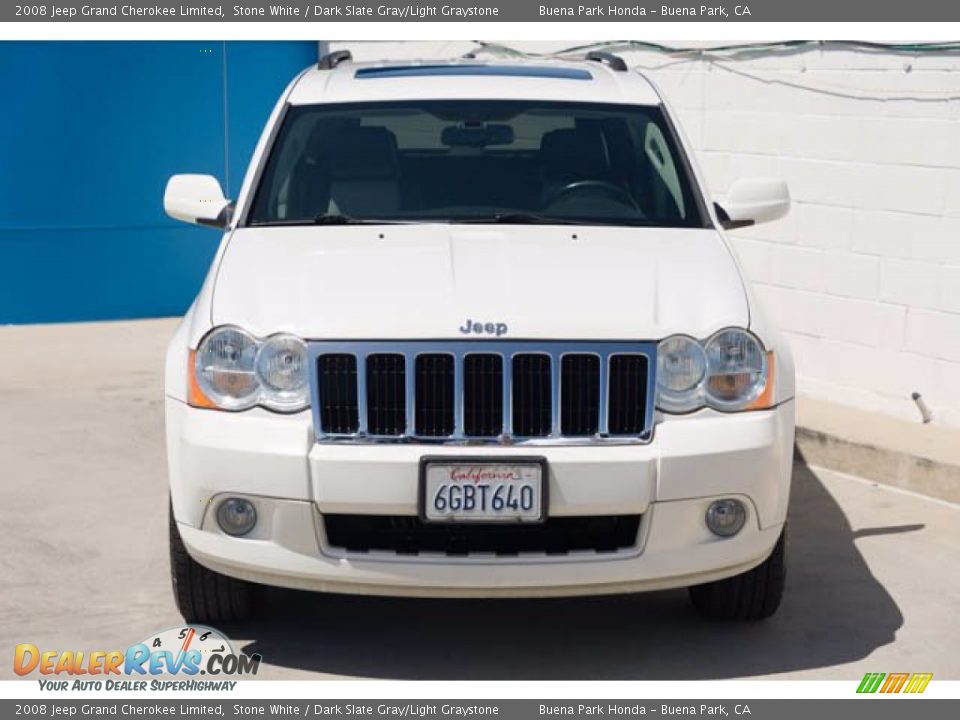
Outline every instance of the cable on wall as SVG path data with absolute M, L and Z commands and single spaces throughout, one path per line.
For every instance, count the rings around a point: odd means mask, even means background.
M 516 49 L 505 45 L 483 41 L 474 41 L 480 51 L 489 51 L 534 58 L 557 57 L 573 54 L 582 54 L 592 50 L 646 50 L 674 56 L 691 55 L 698 56 L 723 54 L 730 59 L 737 56 L 749 57 L 758 54 L 780 54 L 819 49 L 824 50 L 852 50 L 864 52 L 910 54 L 949 54 L 960 53 L 960 41 L 952 41 L 921 43 L 883 43 L 854 40 L 798 40 L 731 44 L 710 46 L 672 46 L 647 41 L 623 40 L 579 45 L 547 53 L 535 53 Z
M 528 52 L 501 44 L 474 40 L 477 46 L 472 52 L 473 56 L 484 52 L 492 54 L 533 59 L 581 57 L 591 50 L 655 52 L 671 59 L 659 65 L 632 64 L 635 68 L 654 71 L 677 65 L 694 62 L 703 62 L 731 74 L 762 84 L 783 86 L 808 92 L 855 100 L 894 102 L 947 102 L 960 100 L 960 95 L 955 92 L 912 90 L 910 94 L 902 94 L 902 89 L 875 90 L 871 93 L 864 93 L 853 87 L 837 85 L 817 85 L 758 75 L 735 65 L 737 61 L 747 61 L 763 56 L 788 55 L 823 50 L 845 50 L 869 54 L 928 55 L 960 55 L 960 42 L 912 43 L 881 43 L 851 40 L 801 40 L 749 43 L 696 47 L 670 46 L 653 42 L 626 40 L 586 44 L 543 53 Z M 907 65 L 906 72 L 910 72 L 911 67 Z

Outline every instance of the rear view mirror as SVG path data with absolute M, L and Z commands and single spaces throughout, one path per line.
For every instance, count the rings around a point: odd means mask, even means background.
M 715 204 L 719 220 L 724 228 L 731 229 L 772 221 L 781 218 L 787 214 L 790 206 L 790 195 L 786 184 L 782 179 L 757 177 L 738 179 L 733 183 L 724 200 Z
M 486 123 L 466 123 L 462 125 L 450 126 L 444 128 L 441 135 L 441 142 L 447 147 L 465 147 L 480 148 L 495 145 L 504 145 L 511 144 L 514 140 L 514 134 L 512 126 L 506 124 Z
M 172 218 L 186 222 L 222 228 L 228 225 L 232 216 L 233 205 L 224 195 L 218 180 L 211 175 L 193 174 L 179 174 L 171 177 L 166 186 L 163 202 L 165 212 Z

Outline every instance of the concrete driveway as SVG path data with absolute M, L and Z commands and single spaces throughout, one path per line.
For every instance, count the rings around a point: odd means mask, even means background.
M 960 508 L 809 467 L 799 460 L 795 466 L 787 599 L 774 619 L 758 625 L 715 624 L 695 616 L 682 590 L 616 598 L 527 601 L 453 601 L 380 599 L 270 591 L 267 619 L 245 627 L 222 627 L 241 648 L 264 655 L 260 678 L 297 679 L 339 676 L 418 679 L 641 679 L 786 678 L 859 679 L 865 671 L 926 671 L 941 679 L 960 679 Z M 176 323 L 167 320 L 0 329 L 0 622 L 0 678 L 14 678 L 10 661 L 15 643 L 31 642 L 48 649 L 120 649 L 160 629 L 180 623 L 169 592 L 166 527 L 167 502 L 162 427 L 162 350 Z

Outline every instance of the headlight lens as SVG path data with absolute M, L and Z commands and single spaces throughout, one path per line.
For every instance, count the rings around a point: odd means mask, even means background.
M 192 406 L 228 410 L 244 410 L 259 404 L 270 409 L 282 412 L 294 412 L 306 408 L 309 403 L 306 344 L 300 338 L 286 334 L 278 334 L 261 341 L 239 328 L 224 326 L 213 330 L 202 339 L 196 351 L 191 354 L 189 389 L 189 402 Z
M 302 408 L 308 400 L 306 345 L 301 339 L 291 335 L 277 335 L 269 338 L 261 345 L 256 358 L 256 376 L 262 388 L 262 402 L 273 409 L 286 410 Z
M 702 383 L 706 372 L 707 362 L 703 347 L 694 338 L 678 335 L 667 338 L 659 344 L 657 354 L 657 367 L 658 403 L 662 409 L 671 412 L 686 412 L 702 405 Z
M 213 331 L 204 338 L 195 355 L 194 367 L 196 382 L 203 394 L 216 406 L 224 409 L 237 410 L 248 408 L 256 404 L 259 393 L 259 385 L 255 377 L 254 366 L 257 353 L 257 344 L 254 338 L 238 328 L 224 327 Z
M 766 354 L 758 340 L 750 333 L 737 329 L 726 329 L 712 336 L 705 346 L 708 367 L 705 391 L 709 402 L 720 409 L 734 410 L 743 408 L 756 398 L 763 389 L 766 382 L 767 370 Z
M 657 406 L 664 412 L 680 413 L 689 412 L 706 406 L 725 411 L 767 408 L 773 404 L 773 354 L 766 352 L 759 340 L 751 332 L 736 328 L 728 328 L 718 332 L 702 343 L 690 337 L 678 335 L 668 337 L 659 343 L 657 353 Z

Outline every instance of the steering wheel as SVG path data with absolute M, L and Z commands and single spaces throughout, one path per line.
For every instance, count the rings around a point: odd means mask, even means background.
M 551 205 L 569 195 L 586 190 L 595 190 L 615 201 L 635 209 L 639 209 L 635 201 L 626 190 L 612 183 L 599 180 L 580 180 L 571 182 L 552 193 L 545 203 L 545 207 Z

